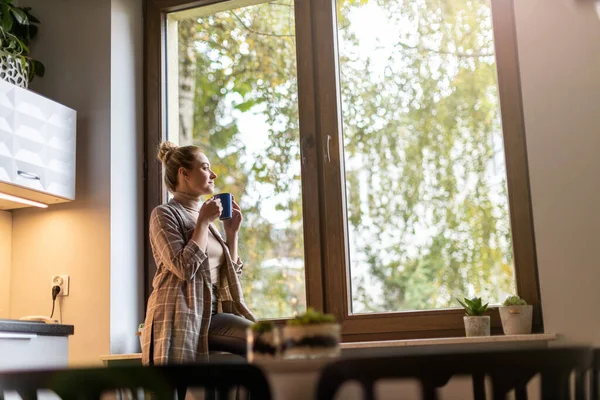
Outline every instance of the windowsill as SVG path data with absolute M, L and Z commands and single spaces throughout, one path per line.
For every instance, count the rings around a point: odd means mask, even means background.
M 458 337 L 442 338 L 420 339 L 398 340 L 367 342 L 353 342 L 343 343 L 339 346 L 343 349 L 376 348 L 389 348 L 415 346 L 446 345 L 472 344 L 495 343 L 533 342 L 540 341 L 551 341 L 559 339 L 557 334 L 544 333 L 542 334 L 515 335 L 497 335 L 477 337 Z
M 560 335 L 549 333 L 541 334 L 519 335 L 506 336 L 502 335 L 496 335 L 484 337 L 460 337 L 425 339 L 396 340 L 384 341 L 342 343 L 340 346 L 342 350 L 342 357 L 351 357 L 357 355 L 425 354 L 434 352 L 479 350 L 494 349 L 502 349 L 532 347 L 545 347 L 547 343 L 558 339 Z M 318 372 L 321 368 L 336 360 L 329 358 L 324 359 L 294 360 L 263 360 L 255 364 L 270 373 L 311 372 Z M 104 363 L 141 360 L 141 353 L 133 353 L 131 354 L 118 354 L 101 356 L 100 358 Z
M 352 342 L 339 344 L 342 350 L 341 357 L 389 355 L 410 355 L 439 353 L 457 351 L 463 352 L 489 350 L 505 350 L 519 348 L 533 348 L 546 347 L 549 342 L 559 339 L 558 334 L 545 333 L 543 334 L 515 335 L 506 336 L 502 335 L 496 335 L 484 337 L 459 337 L 424 339 L 396 340 L 365 342 Z M 335 358 L 327 358 L 323 359 L 293 360 L 263 360 L 255 363 L 266 372 L 271 374 L 288 373 L 305 373 L 318 372 L 326 365 L 335 361 Z

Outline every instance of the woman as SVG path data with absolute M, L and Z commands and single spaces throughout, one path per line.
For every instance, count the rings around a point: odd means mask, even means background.
M 150 241 L 157 269 L 153 282 L 153 291 L 148 302 L 145 324 L 142 334 L 142 360 L 145 365 L 192 362 L 200 360 L 210 351 L 225 351 L 245 356 L 245 330 L 255 318 L 245 304 L 239 279 L 242 269 L 242 263 L 238 256 L 238 233 L 243 219 L 239 205 L 233 200 L 232 218 L 223 222 L 226 237 L 224 241 L 212 222 L 220 216 L 222 207 L 219 199 L 212 198 L 202 204 L 202 196 L 213 194 L 216 175 L 211 169 L 210 162 L 197 146 L 178 147 L 169 142 L 162 142 L 157 156 L 163 162 L 165 182 L 174 198 L 166 204 L 155 207 L 150 216 Z

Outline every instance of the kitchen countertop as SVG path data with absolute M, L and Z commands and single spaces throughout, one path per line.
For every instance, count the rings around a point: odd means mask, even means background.
M 2 333 L 23 333 L 36 334 L 46 336 L 68 336 L 74 334 L 74 325 L 54 324 L 49 324 L 42 322 L 25 321 L 6 319 L 0 319 L 0 337 Z

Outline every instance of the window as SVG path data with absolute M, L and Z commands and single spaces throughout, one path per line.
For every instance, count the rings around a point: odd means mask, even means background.
M 497 305 L 515 291 L 515 285 L 504 155 L 490 4 L 489 0 L 436 2 L 423 0 L 403 1 L 392 0 L 359 2 L 338 0 L 338 31 L 343 143 L 351 299 L 349 313 L 364 313 L 434 309 L 455 307 L 457 296 L 481 296 Z
M 536 307 L 535 329 L 542 329 L 523 126 L 512 2 L 503 0 L 401 1 L 390 0 L 218 1 L 199 6 L 188 0 L 149 1 L 147 9 L 147 213 L 165 199 L 159 164 L 153 160 L 156 144 L 165 138 L 175 142 L 201 145 L 217 169 L 219 190 L 236 194 L 246 215 L 240 249 L 248 267 L 243 282 L 247 302 L 260 318 L 287 318 L 311 306 L 335 314 L 343 323 L 344 341 L 463 335 L 461 311 L 455 307 L 455 297 L 479 295 L 496 305 L 515 291 Z M 493 316 L 492 327 L 500 328 L 499 319 Z M 154 273 L 149 267 L 147 281 Z
M 240 251 L 247 266 L 242 282 L 246 301 L 255 314 L 261 318 L 285 318 L 306 310 L 300 167 L 294 12 L 292 0 L 281 0 L 225 10 L 218 4 L 167 14 L 166 76 L 167 88 L 167 139 L 182 145 L 192 144 L 200 146 L 211 161 L 217 176 L 216 191 L 233 193 L 243 209 L 245 218 L 240 235 Z

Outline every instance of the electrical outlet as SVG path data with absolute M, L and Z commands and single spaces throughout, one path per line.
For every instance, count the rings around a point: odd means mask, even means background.
M 68 296 L 69 292 L 69 283 L 70 277 L 67 275 L 58 275 L 52 277 L 51 288 L 55 286 L 59 286 L 61 290 L 60 291 L 58 295 L 59 296 Z

